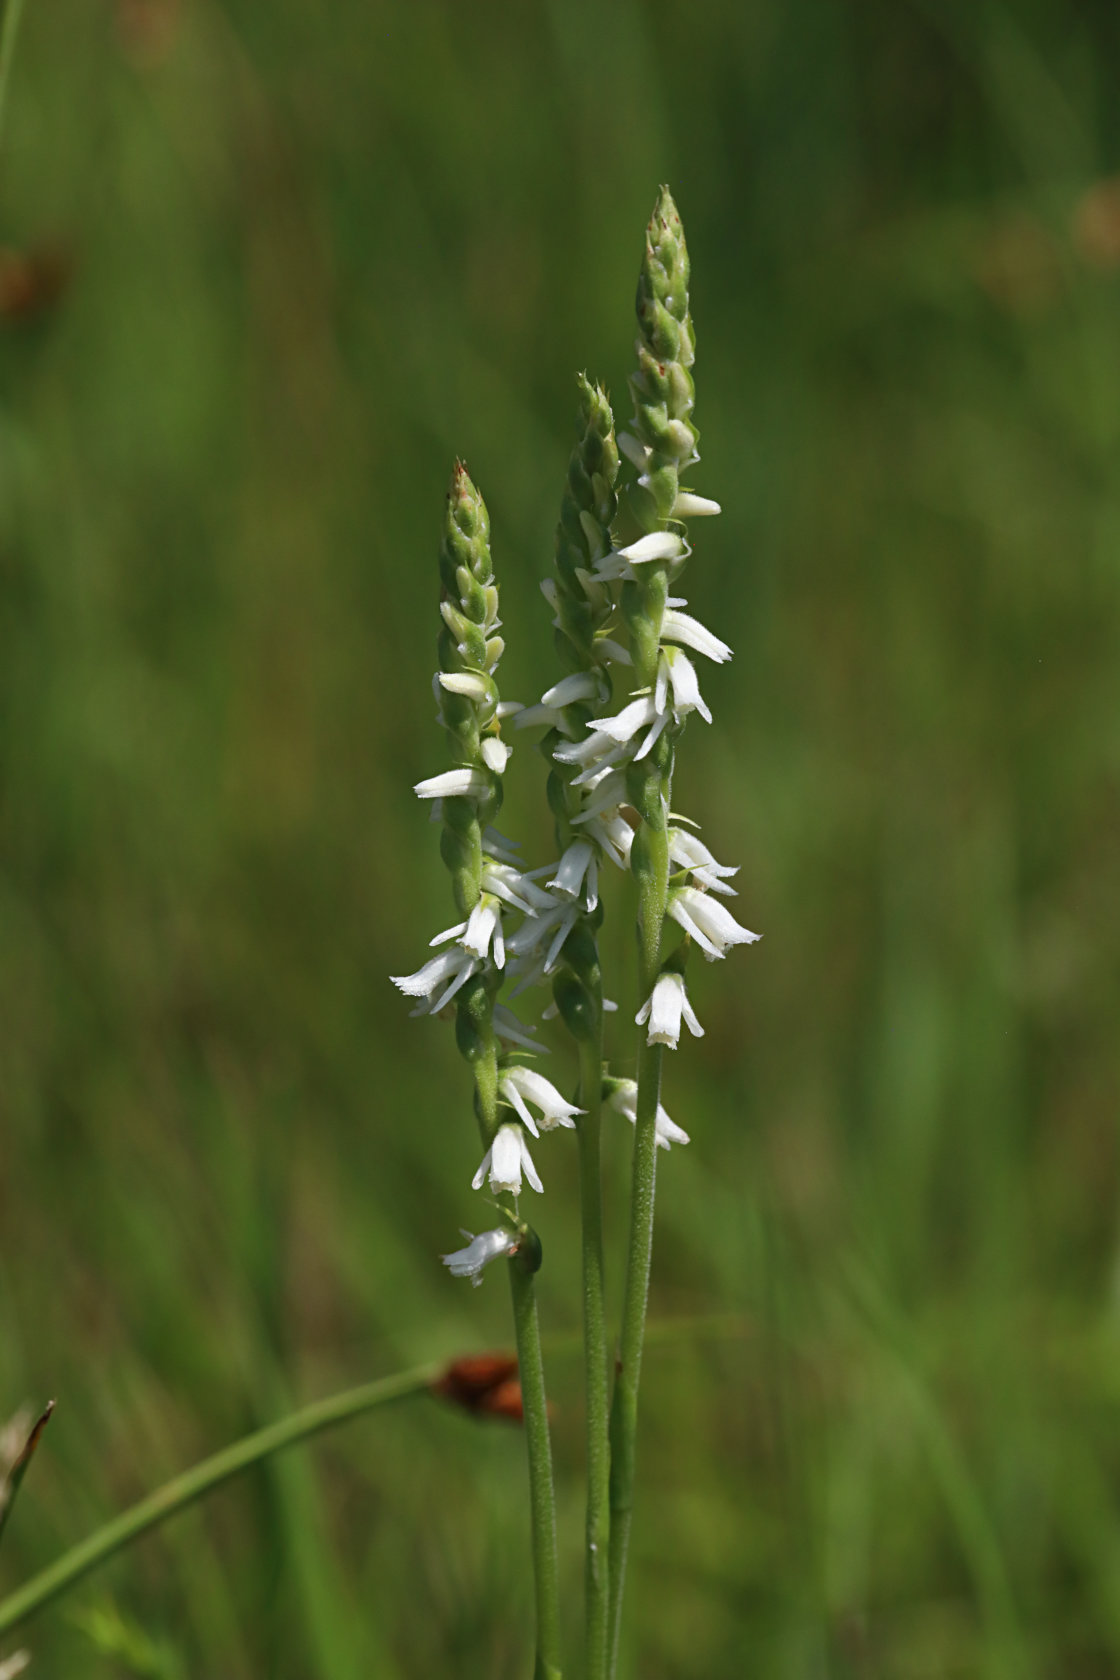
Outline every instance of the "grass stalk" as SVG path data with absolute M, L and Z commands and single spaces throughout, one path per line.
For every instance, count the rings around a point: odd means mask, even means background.
M 390 1402 L 425 1391 L 443 1368 L 438 1361 L 378 1380 L 316 1402 L 232 1444 L 169 1481 L 88 1537 L 0 1602 L 0 1635 L 5 1634 L 53 1601 L 81 1579 L 145 1533 L 196 1502 L 227 1481 L 278 1452 Z
M 0 144 L 2 140 L 9 78 L 24 6 L 24 0 L 0 0 Z

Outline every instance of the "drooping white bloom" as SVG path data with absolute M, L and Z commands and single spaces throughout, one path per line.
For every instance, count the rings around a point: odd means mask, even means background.
M 694 879 L 710 891 L 729 896 L 736 896 L 736 889 L 727 884 L 727 879 L 738 873 L 738 867 L 719 864 L 708 849 L 697 836 L 675 826 L 668 828 L 669 854 L 672 862 L 692 872 Z
M 507 1191 L 517 1195 L 521 1193 L 522 1172 L 532 1188 L 541 1193 L 543 1186 L 532 1162 L 521 1125 L 508 1123 L 500 1126 L 472 1181 L 472 1187 L 479 1190 L 488 1173 L 491 1188 L 495 1193 Z
M 440 1257 L 455 1277 L 470 1277 L 473 1287 L 478 1287 L 482 1280 L 481 1274 L 484 1267 L 497 1257 L 514 1255 L 519 1245 L 519 1237 L 505 1227 L 474 1235 L 464 1230 L 461 1234 L 468 1238 L 468 1247 Z
M 698 944 L 709 961 L 724 957 L 728 949 L 734 945 L 757 942 L 761 937 L 738 924 L 725 906 L 694 887 L 684 885 L 671 893 L 667 908 L 668 913 Z
M 709 724 L 712 720 L 712 715 L 700 692 L 695 669 L 687 656 L 677 647 L 671 646 L 662 649 L 659 664 L 657 691 L 659 696 L 664 693 L 663 685 L 666 681 L 671 692 L 673 709 L 679 718 L 696 709 Z
M 718 663 L 724 663 L 732 657 L 732 648 L 691 615 L 671 607 L 663 613 L 661 636 L 663 640 L 682 644 Z
M 586 908 L 590 911 L 595 909 L 598 902 L 597 887 L 597 865 L 594 846 L 589 840 L 579 839 L 568 846 L 562 857 L 555 876 L 547 885 L 571 898 L 580 897 L 586 880 Z
M 586 830 L 590 837 L 595 840 L 612 863 L 623 869 L 627 868 L 633 841 L 634 831 L 618 809 L 590 818 L 586 825 Z
M 660 975 L 649 998 L 645 1002 L 635 1018 L 636 1024 L 642 1025 L 648 1022 L 647 1045 L 662 1044 L 674 1049 L 678 1047 L 682 1018 L 693 1036 L 699 1037 L 705 1034 L 689 1002 L 683 976 L 675 971 Z
M 607 1099 L 609 1106 L 632 1123 L 636 1124 L 637 1096 L 637 1081 L 624 1079 L 616 1082 Z M 672 1121 L 664 1107 L 659 1104 L 655 1124 L 656 1143 L 659 1148 L 669 1149 L 672 1144 L 687 1144 L 690 1140 L 689 1135 Z
M 444 772 L 415 784 L 414 791 L 419 798 L 468 797 L 480 797 L 490 791 L 490 782 L 483 772 L 475 768 L 461 767 Z
M 713 500 L 682 489 L 678 494 L 671 512 L 671 517 L 677 519 L 719 515 L 722 510 L 719 503 Z
M 478 959 L 473 953 L 456 944 L 437 954 L 411 976 L 389 978 L 406 995 L 423 1000 L 412 1013 L 418 1015 L 438 1012 L 460 989 L 479 967 Z
M 500 906 L 495 898 L 485 892 L 472 911 L 459 940 L 465 949 L 472 952 L 481 960 L 485 960 L 492 943 L 494 964 L 501 969 L 505 963 L 505 951 L 501 920 Z
M 510 1103 L 533 1134 L 537 1136 L 537 1127 L 526 1105 L 529 1101 L 540 1110 L 540 1128 L 546 1131 L 558 1126 L 574 1129 L 574 1116 L 586 1112 L 567 1101 L 553 1084 L 543 1076 L 530 1069 L 515 1065 L 504 1070 L 499 1081 L 499 1091 Z

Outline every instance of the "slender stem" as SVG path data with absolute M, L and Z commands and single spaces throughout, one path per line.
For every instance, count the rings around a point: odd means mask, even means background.
M 230 1445 L 163 1485 L 70 1550 L 0 1603 L 0 1634 L 6 1633 L 75 1584 L 78 1580 L 146 1532 L 211 1492 L 218 1486 L 268 1456 L 386 1403 L 426 1390 L 443 1367 L 438 1363 L 418 1367 L 318 1401 Z
M 561 1680 L 561 1650 L 555 1505 L 549 1425 L 534 1280 L 514 1259 L 509 1268 L 529 1468 L 531 1520 L 537 1621 L 537 1649 L 533 1680 Z
M 534 1680 L 561 1680 L 560 1643 L 559 1579 L 552 1458 L 542 1352 L 533 1277 L 515 1255 L 509 1265 L 516 1343 L 527 1446 L 537 1635 Z M 487 1146 L 492 1142 L 498 1123 L 498 1084 L 497 1045 L 491 1032 L 487 1049 L 474 1063 L 480 1127 Z M 502 1208 L 516 1222 L 517 1214 L 503 1195 Z
M 610 1387 L 605 1303 L 600 1150 L 602 1095 L 602 1018 L 600 1009 L 595 1037 L 580 1042 L 580 1101 L 586 1112 L 578 1122 L 581 1197 L 583 1310 L 587 1424 L 587 1486 L 585 1588 L 586 1616 L 586 1680 L 607 1680 L 609 1646 L 610 1511 L 609 1506 L 610 1449 L 609 1438 Z
M 22 15 L 24 0 L 0 0 L 0 136 L 2 133 L 10 71 Z
M 630 1227 L 617 1378 L 611 1414 L 609 1676 L 616 1674 L 624 1584 L 632 1516 L 635 1469 L 638 1395 L 651 1266 L 656 1176 L 656 1121 L 660 1098 L 662 1045 L 647 1046 L 643 1029 L 638 1052 L 638 1086 L 632 1176 Z M 639 962 L 641 998 L 648 997 L 658 976 L 669 867 L 666 828 L 646 826 L 650 865 L 641 878 L 639 893 Z

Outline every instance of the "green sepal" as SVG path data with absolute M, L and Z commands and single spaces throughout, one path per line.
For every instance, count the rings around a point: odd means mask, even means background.
M 489 585 L 493 577 L 489 545 L 489 521 L 485 503 L 471 480 L 463 463 L 456 462 L 447 496 L 447 507 L 440 553 L 440 569 L 442 581 L 449 595 L 457 594 L 457 577 L 460 566 L 467 571 L 473 583 Z
M 455 1030 L 457 1047 L 462 1057 L 473 1065 L 485 1056 L 493 1045 L 492 1010 L 492 996 L 484 978 L 480 973 L 472 977 L 459 992 L 456 1002 Z
M 597 1036 L 600 1013 L 598 1000 L 573 971 L 566 969 L 556 975 L 553 982 L 553 996 L 561 1017 L 572 1036 L 578 1041 L 591 1041 Z
M 516 1264 L 528 1274 L 533 1274 L 540 1270 L 543 1260 L 543 1250 L 540 1238 L 534 1228 L 523 1222 L 517 1227 L 519 1239 L 518 1246 L 511 1258 L 511 1264 Z
M 666 826 L 662 798 L 663 784 L 661 770 L 650 762 L 651 754 L 647 758 L 633 763 L 628 767 L 626 775 L 627 799 L 642 819 L 645 828 L 660 830 Z M 639 870 L 636 865 L 634 849 L 642 836 L 643 830 L 639 827 L 631 851 L 631 871 L 639 879 Z
M 605 392 L 581 374 L 578 378 L 580 395 L 579 438 L 570 458 L 566 484 L 555 539 L 555 561 L 558 587 L 557 616 L 559 620 L 558 640 L 565 639 L 571 648 L 560 648 L 563 665 L 572 670 L 590 669 L 596 664 L 595 634 L 603 628 L 613 611 L 611 592 L 591 576 L 596 561 L 611 551 L 611 528 L 617 509 L 616 483 L 619 467 L 619 457 L 611 408 Z

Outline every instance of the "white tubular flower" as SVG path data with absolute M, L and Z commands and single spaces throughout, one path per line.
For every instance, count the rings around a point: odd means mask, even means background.
M 642 1025 L 648 1022 L 647 1045 L 662 1044 L 674 1049 L 678 1047 L 682 1018 L 693 1036 L 704 1036 L 704 1031 L 689 1002 L 683 976 L 674 971 L 660 975 L 651 994 L 636 1016 L 636 1024 Z
M 755 943 L 762 937 L 742 927 L 724 906 L 694 887 L 684 886 L 671 893 L 667 909 L 669 915 L 695 940 L 709 960 L 721 959 L 732 945 Z
M 500 1126 L 472 1181 L 473 1189 L 480 1189 L 488 1173 L 491 1189 L 496 1193 L 505 1191 L 520 1195 L 523 1172 L 531 1187 L 539 1193 L 544 1189 L 531 1159 L 521 1125 L 508 1123 Z
M 615 1086 L 607 1098 L 608 1105 L 632 1123 L 636 1124 L 637 1092 L 637 1081 L 626 1079 L 616 1081 Z M 686 1144 L 690 1142 L 689 1134 L 673 1122 L 663 1106 L 659 1104 L 655 1124 L 656 1145 L 668 1150 L 672 1144 Z
M 492 686 L 486 677 L 476 672 L 441 672 L 436 674 L 439 685 L 446 690 L 466 697 L 477 702 L 484 702 L 492 696 Z
M 418 798 L 429 799 L 448 797 L 479 797 L 490 791 L 490 782 L 484 773 L 477 769 L 464 767 L 449 770 L 415 784 L 414 791 Z
M 631 565 L 676 558 L 688 553 L 688 545 L 679 535 L 666 531 L 657 531 L 644 536 L 633 543 L 615 552 Z
M 532 1070 L 521 1066 L 512 1066 L 503 1071 L 499 1081 L 499 1091 L 510 1103 L 533 1134 L 537 1136 L 537 1127 L 525 1103 L 532 1102 L 541 1111 L 540 1128 L 546 1131 L 558 1126 L 573 1129 L 575 1125 L 573 1116 L 587 1112 L 564 1100 L 562 1095 L 550 1081 Z
M 511 754 L 511 748 L 497 736 L 487 736 L 482 741 L 480 747 L 481 755 L 488 768 L 498 775 L 503 774 Z
M 472 911 L 459 940 L 461 945 L 481 960 L 485 960 L 492 943 L 494 963 L 499 969 L 505 966 L 505 950 L 502 929 L 500 908 L 496 899 L 485 893 Z
M 678 494 L 670 516 L 676 519 L 719 515 L 723 510 L 718 502 L 681 489 Z
M 695 670 L 687 656 L 679 648 L 670 646 L 661 650 L 661 660 L 659 664 L 657 691 L 659 699 L 665 693 L 665 682 L 672 691 L 673 710 L 679 718 L 694 710 L 698 712 L 710 724 L 712 720 L 712 715 L 701 695 Z M 661 703 L 658 710 L 664 709 Z
M 468 1247 L 440 1257 L 454 1277 L 470 1277 L 473 1287 L 478 1287 L 482 1281 L 482 1269 L 497 1257 L 514 1255 L 519 1245 L 519 1237 L 504 1227 L 481 1233 L 476 1236 L 464 1230 L 461 1234 L 468 1238 Z
M 623 431 L 617 434 L 617 442 L 620 452 L 625 455 L 640 472 L 645 472 L 652 452 L 649 446 L 644 444 L 630 432 Z
M 590 837 L 598 843 L 604 855 L 620 869 L 627 869 L 633 841 L 634 831 L 619 811 L 615 810 L 600 817 L 593 817 L 586 823 L 586 830 Z
M 478 969 L 479 965 L 476 955 L 455 944 L 429 960 L 422 968 L 412 975 L 404 977 L 390 977 L 393 983 L 407 996 L 420 998 L 422 1001 L 412 1013 L 418 1015 L 438 1012 Z
M 736 896 L 736 889 L 727 884 L 727 879 L 738 873 L 738 866 L 727 866 L 718 863 L 704 844 L 695 835 L 671 825 L 668 832 L 670 858 L 673 863 L 692 872 L 694 879 L 710 891 L 729 896 Z
M 682 644 L 718 663 L 724 663 L 732 657 L 732 648 L 691 615 L 668 607 L 662 617 L 661 636 L 663 640 Z
M 586 881 L 586 908 L 590 911 L 595 909 L 598 902 L 597 887 L 597 866 L 594 847 L 589 840 L 580 839 L 574 842 L 566 849 L 554 877 L 547 885 L 573 898 L 579 897 Z

